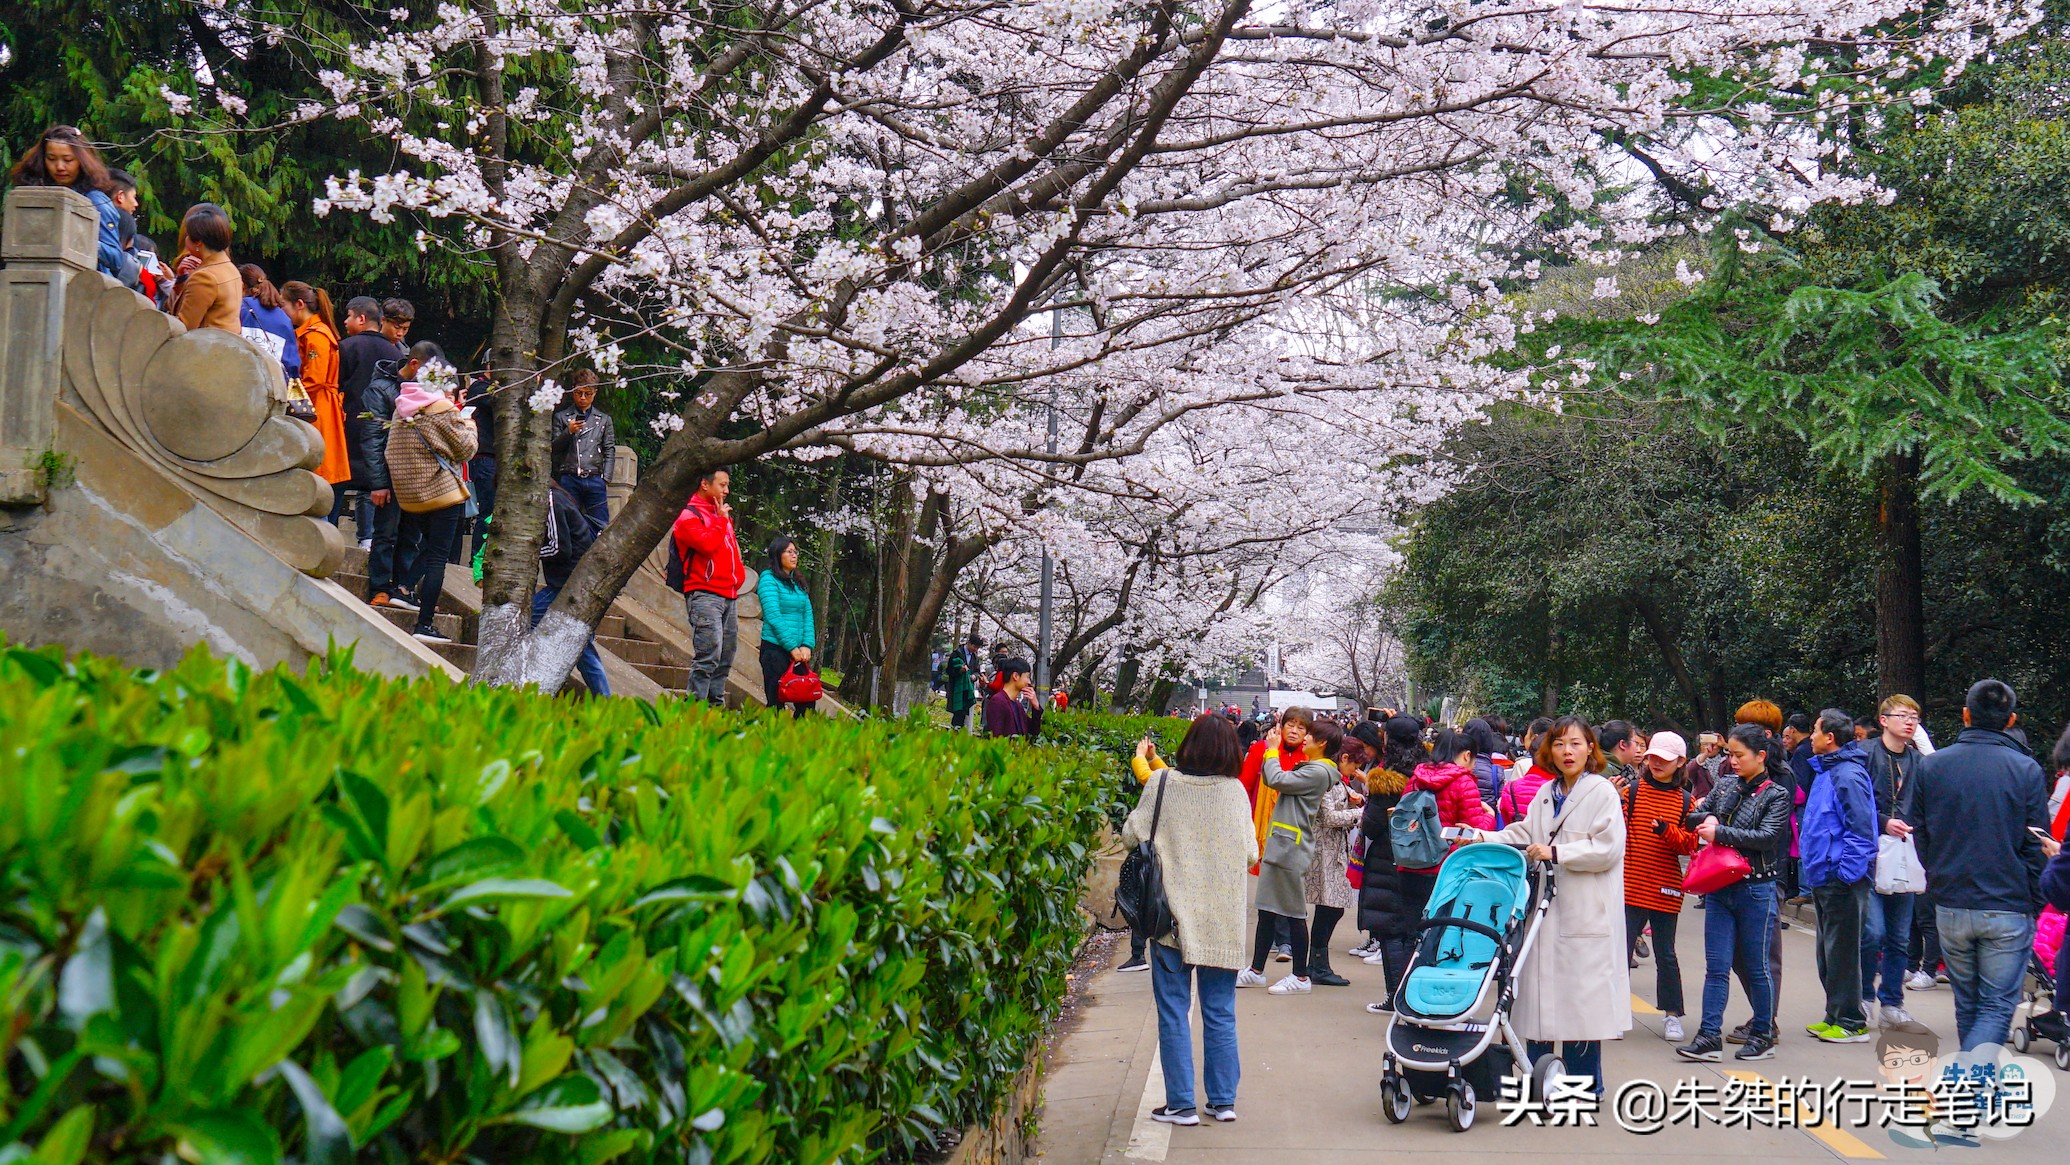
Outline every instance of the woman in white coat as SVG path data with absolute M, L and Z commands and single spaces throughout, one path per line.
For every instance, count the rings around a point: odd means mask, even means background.
M 1526 859 L 1556 866 L 1556 891 L 1531 952 L 1517 973 L 1514 1021 L 1534 1061 L 1551 1053 L 1556 1042 L 1568 1074 L 1591 1077 L 1597 1094 L 1604 1092 L 1600 1041 L 1620 1038 L 1633 1027 L 1623 910 L 1625 826 L 1618 792 L 1601 771 L 1606 763 L 1591 726 L 1582 717 L 1561 717 L 1541 739 L 1535 759 L 1539 767 L 1555 775 L 1535 794 L 1523 819 L 1500 831 L 1480 833 L 1481 840 L 1526 846 Z

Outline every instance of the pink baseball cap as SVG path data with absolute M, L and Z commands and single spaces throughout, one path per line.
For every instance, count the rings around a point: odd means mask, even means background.
M 1645 756 L 1679 761 L 1686 759 L 1688 755 L 1686 743 L 1679 734 L 1669 731 L 1663 731 L 1653 735 Z

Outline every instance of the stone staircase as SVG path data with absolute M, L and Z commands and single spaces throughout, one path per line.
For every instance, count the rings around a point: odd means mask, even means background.
M 672 645 L 640 633 L 641 617 L 616 604 L 600 622 L 595 640 L 615 694 L 647 697 L 680 696 L 688 689 L 689 661 Z M 432 619 L 438 630 L 454 642 L 424 644 L 462 672 L 471 673 L 475 667 L 481 595 L 465 568 L 449 564 L 440 603 Z M 330 577 L 354 596 L 363 597 L 366 592 L 367 551 L 350 547 L 338 571 Z M 415 629 L 417 614 L 393 608 L 371 608 L 406 634 Z M 562 692 L 585 690 L 580 678 L 571 674 Z

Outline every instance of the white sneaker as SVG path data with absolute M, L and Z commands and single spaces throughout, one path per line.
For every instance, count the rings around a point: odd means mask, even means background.
M 1363 956 L 1362 961 L 1369 965 L 1384 966 L 1385 960 L 1383 952 L 1376 950 Z
M 1679 1016 L 1668 1015 L 1664 1020 L 1663 1033 L 1665 1039 L 1670 1042 L 1680 1044 L 1685 1038 L 1685 1033 Z
M 1377 941 L 1370 939 L 1350 949 L 1347 953 L 1356 956 L 1362 957 L 1376 952 L 1380 949 Z
M 1878 1013 L 1879 1005 L 1870 1001 L 1864 1001 L 1862 1007 L 1866 1026 L 1874 1027 L 1879 1025 Z
M 1881 1026 L 1891 1028 L 1909 1025 L 1915 1023 L 1914 1019 L 1905 1008 L 1893 1006 L 1884 1006 L 1879 1009 L 1879 1015 Z
M 1277 995 L 1304 994 L 1312 993 L 1312 985 L 1309 979 L 1289 975 L 1268 988 L 1269 993 Z
M 1235 986 L 1241 988 L 1263 986 L 1268 982 L 1263 974 L 1248 967 L 1240 969 Z
M 1905 979 L 1904 986 L 1909 990 L 1920 991 L 1932 989 L 1936 984 L 1933 976 L 1923 971 L 1913 971 Z
M 371 550 L 371 539 L 360 539 L 357 544 L 358 549 L 367 550 Z

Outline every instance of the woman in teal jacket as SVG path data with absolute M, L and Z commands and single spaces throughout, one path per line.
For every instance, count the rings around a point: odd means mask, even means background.
M 809 666 L 816 643 L 811 599 L 797 573 L 799 553 L 795 539 L 780 535 L 768 545 L 768 567 L 761 574 L 756 587 L 762 610 L 763 629 L 759 652 L 765 691 L 765 703 L 772 708 L 780 706 L 779 683 L 794 661 Z M 801 717 L 815 706 L 811 703 L 792 703 L 794 716 Z

